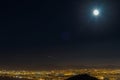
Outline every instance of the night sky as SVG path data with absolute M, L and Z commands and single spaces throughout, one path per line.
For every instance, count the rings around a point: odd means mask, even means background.
M 80 0 L 14 0 L 4 1 L 4 0 L 0 2 L 0 68 L 11 69 L 47 69 L 51 67 L 49 66 L 56 66 L 79 65 L 107 65 L 109 64 L 120 65 L 119 60 L 120 62 L 120 5 L 120 1 L 116 0 Z M 92 11 L 96 8 L 100 10 L 100 15 L 98 16 L 93 16 Z

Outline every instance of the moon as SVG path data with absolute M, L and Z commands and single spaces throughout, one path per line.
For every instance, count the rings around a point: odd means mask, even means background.
M 93 9 L 93 14 L 94 16 L 98 16 L 100 14 L 99 10 L 95 9 L 94 11 Z

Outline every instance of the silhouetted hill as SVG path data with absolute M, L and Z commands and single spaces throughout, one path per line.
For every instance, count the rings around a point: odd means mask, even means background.
M 97 78 L 90 76 L 86 74 L 81 74 L 83 75 L 78 75 L 71 77 L 65 80 L 99 80 Z
M 9 77 L 4 77 L 0 76 L 0 80 L 30 80 L 28 79 L 22 79 Z

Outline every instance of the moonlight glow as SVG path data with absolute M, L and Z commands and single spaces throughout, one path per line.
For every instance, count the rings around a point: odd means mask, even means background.
M 95 9 L 93 12 L 93 15 L 98 16 L 99 14 L 99 10 Z

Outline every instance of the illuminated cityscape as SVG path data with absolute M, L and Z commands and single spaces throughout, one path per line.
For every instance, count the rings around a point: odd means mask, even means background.
M 26 79 L 35 80 L 64 80 L 72 76 L 80 74 L 88 74 L 97 78 L 100 80 L 120 80 L 120 69 L 78 69 L 74 70 L 76 69 L 72 70 L 74 69 L 70 69 L 68 70 L 59 70 L 43 71 L 23 71 L 25 70 L 21 71 L 13 71 L 15 70 L 8 71 L 4 70 L 0 70 L 0 76 L 5 77 L 9 77 L 22 79 L 22 78 Z
M 120 0 L 6 0 L 1 0 L 0 9 L 0 80 L 67 80 L 76 77 L 76 76 L 87 75 L 96 79 L 103 80 L 120 80 L 120 22 Z

